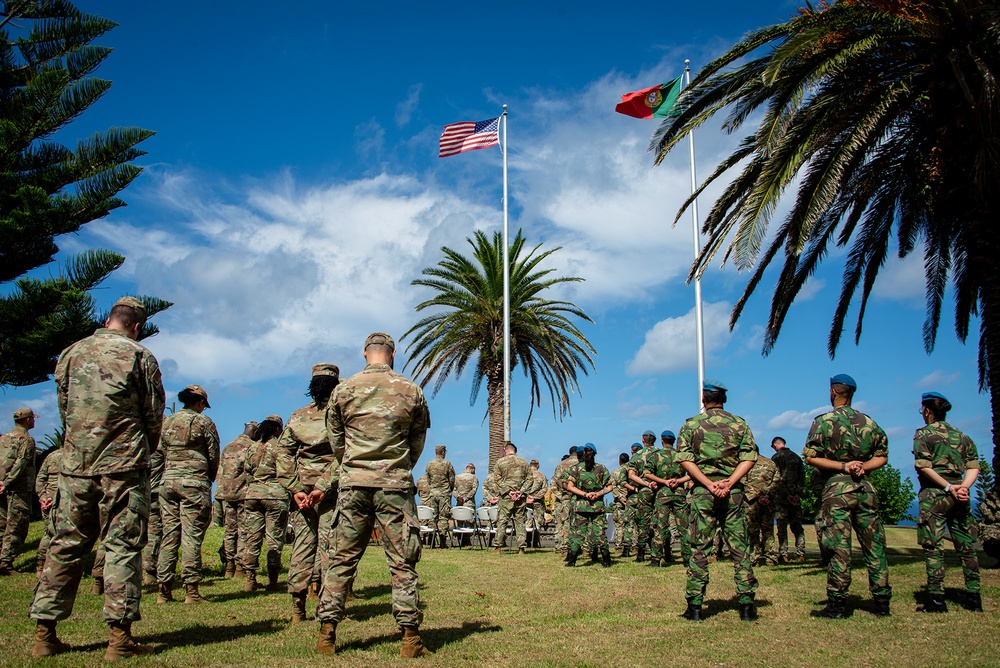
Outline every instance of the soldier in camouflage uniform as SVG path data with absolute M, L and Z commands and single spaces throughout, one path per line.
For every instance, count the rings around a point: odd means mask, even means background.
M 536 458 L 529 461 L 533 483 L 527 494 L 526 501 L 526 509 L 533 511 L 530 525 L 532 529 L 531 538 L 531 547 L 540 547 L 539 527 L 545 524 L 545 498 L 549 488 L 548 480 L 543 473 L 539 470 L 540 464 Z
M 69 648 L 56 637 L 56 623 L 71 616 L 85 560 L 99 539 L 106 550 L 104 607 L 102 617 L 111 627 L 106 658 L 112 660 L 151 652 L 152 648 L 135 643 L 130 624 L 140 618 L 139 604 L 142 591 L 141 553 L 145 542 L 149 508 L 149 454 L 159 441 L 165 402 L 159 367 L 154 356 L 136 341 L 147 316 L 144 305 L 135 297 L 122 297 L 113 307 L 103 329 L 63 350 L 54 372 L 58 402 L 65 434 L 56 501 L 52 507 L 54 533 L 28 616 L 37 622 L 32 656 L 59 654 Z
M 569 469 L 580 461 L 577 455 L 578 446 L 571 446 L 567 457 L 562 460 L 556 467 L 549 483 L 554 491 L 555 504 L 554 513 L 556 523 L 555 548 L 556 553 L 567 553 L 567 548 L 572 495 L 567 492 L 564 487 Z
M 822 520 L 825 525 L 824 530 L 832 548 L 832 555 L 828 568 L 828 605 L 821 610 L 811 612 L 813 616 L 840 619 L 846 615 L 845 604 L 851 580 L 851 529 L 856 532 L 868 571 L 870 589 L 874 599 L 873 613 L 877 616 L 889 616 L 891 591 L 888 580 L 888 568 L 885 553 L 885 533 L 878 513 L 876 492 L 867 474 L 885 465 L 887 461 L 887 438 L 884 431 L 868 416 L 853 409 L 851 405 L 857 386 L 853 378 L 846 374 L 840 374 L 830 379 L 830 400 L 835 410 L 818 417 L 813 421 L 803 453 L 806 462 L 816 468 L 824 484 L 822 496 Z
M 400 657 L 413 658 L 431 654 L 422 644 L 419 633 L 421 621 L 416 567 L 421 555 L 419 525 L 413 495 L 412 471 L 423 450 L 430 417 L 425 398 L 417 385 L 392 370 L 395 351 L 394 341 L 388 334 L 377 332 L 366 337 L 364 354 L 367 364 L 364 370 L 341 383 L 335 391 L 327 409 L 326 422 L 335 457 L 340 463 L 336 529 L 332 535 L 317 616 L 322 625 L 315 651 L 326 654 L 334 653 L 336 625 L 345 617 L 347 593 L 369 541 L 376 520 L 382 529 L 383 547 L 391 575 L 393 614 L 403 633 Z M 309 494 L 311 503 L 319 503 L 331 489 L 332 465 Z
M 690 494 L 689 534 L 692 551 L 687 570 L 686 598 L 689 605 L 682 616 L 693 621 L 701 620 L 701 608 L 709 578 L 707 554 L 718 526 L 723 526 L 731 552 L 741 620 L 752 621 L 758 618 L 754 601 L 757 585 L 747 548 L 743 493 L 743 479 L 757 458 L 757 449 L 751 430 L 743 419 L 724 410 L 727 394 L 727 387 L 719 381 L 704 380 L 702 399 L 706 411 L 686 421 L 678 437 L 676 459 L 691 477 L 695 485 Z
M 615 532 L 614 536 L 615 548 L 621 550 L 620 557 L 625 558 L 631 556 L 631 549 L 635 541 L 634 511 L 628 500 L 630 495 L 636 492 L 637 488 L 629 482 L 627 464 L 630 459 L 628 453 L 619 453 L 619 467 L 611 473 L 611 490 L 614 500 L 614 508 L 611 515 L 615 526 Z
M 144 586 L 158 587 L 157 573 L 157 568 L 163 533 L 163 527 L 159 501 L 159 489 L 161 484 L 164 467 L 164 452 L 162 448 L 156 447 L 150 456 L 150 514 L 147 526 L 147 541 L 142 553 L 143 581 Z M 104 553 L 99 549 L 94 568 L 96 572 L 99 563 L 101 571 L 99 575 L 95 572 L 95 580 L 103 585 L 103 575 Z
M 573 467 L 569 473 L 565 489 L 575 496 L 573 500 L 574 507 L 573 520 L 569 540 L 569 554 L 565 566 L 574 567 L 581 552 L 586 549 L 599 550 L 603 567 L 610 567 L 611 561 L 610 552 L 606 536 L 607 524 L 604 497 L 611 489 L 611 475 L 603 465 L 595 462 L 596 448 L 593 444 L 588 443 L 583 446 L 584 460 Z
M 780 485 L 780 474 L 776 465 L 768 458 L 760 455 L 744 479 L 745 500 L 747 505 L 745 513 L 749 548 L 752 562 L 754 566 L 762 564 L 769 566 L 777 565 L 777 554 L 774 543 L 774 499 Z
M 918 540 L 924 550 L 927 576 L 926 604 L 916 608 L 918 612 L 947 612 L 944 587 L 945 569 L 943 547 L 946 526 L 961 560 L 966 590 L 962 606 L 970 611 L 982 612 L 979 566 L 975 548 L 974 524 L 970 504 L 970 488 L 974 485 L 979 473 L 979 455 L 975 444 L 967 435 L 947 423 L 945 419 L 952 406 L 944 396 L 936 392 L 926 392 L 921 397 L 921 413 L 926 426 L 917 430 L 914 437 L 913 454 L 920 484 Z
M 632 496 L 635 517 L 637 548 L 636 562 L 644 562 L 647 549 L 652 540 L 653 508 L 658 484 L 646 478 L 644 474 L 649 470 L 656 451 L 655 436 L 654 432 L 648 430 L 642 434 L 642 445 L 633 444 L 632 449 L 633 454 L 628 464 L 630 482 L 638 488 L 638 493 Z
M 285 540 L 290 497 L 278 478 L 278 466 L 279 452 L 278 437 L 282 432 L 283 421 L 279 415 L 269 415 L 258 427 L 259 441 L 247 450 L 244 470 L 247 481 L 244 510 L 247 529 L 246 546 L 243 561 L 246 580 L 243 588 L 243 592 L 251 592 L 257 589 L 256 572 L 259 567 L 259 556 L 266 537 L 267 547 L 266 563 L 268 575 L 268 590 L 277 591 L 281 564 L 281 553 Z
M 661 560 L 665 563 L 672 561 L 672 537 L 670 529 L 670 519 L 679 507 L 683 516 L 687 511 L 685 483 L 691 479 L 684 471 L 677 460 L 674 446 L 676 438 L 672 431 L 667 430 L 661 433 L 662 449 L 652 450 L 645 465 L 646 470 L 643 476 L 646 480 L 656 483 L 657 487 L 654 500 L 652 524 L 653 534 L 649 566 L 654 567 L 660 566 Z M 681 550 L 683 562 L 687 563 L 690 553 L 686 538 L 681 538 Z M 682 517 L 680 524 L 686 530 L 688 521 Z
M 28 431 L 34 427 L 35 414 L 28 408 L 19 408 L 14 413 L 15 428 L 0 437 L 0 532 L 2 536 L 2 546 L 0 550 L 0 576 L 10 576 L 14 559 L 19 555 L 29 528 L 31 511 L 31 496 L 35 479 L 35 442 Z
M 244 507 L 247 484 L 244 470 L 247 451 L 255 442 L 259 425 L 255 420 L 245 423 L 244 432 L 222 449 L 216 491 L 216 498 L 222 500 L 224 514 L 223 518 L 224 534 L 223 541 L 220 547 L 220 556 L 225 565 L 224 577 L 233 578 L 238 573 L 243 574 L 242 563 L 242 556 L 245 552 L 246 528 Z
M 50 521 L 51 510 L 58 487 L 58 472 L 61 467 L 62 452 L 61 448 L 56 448 L 47 452 L 35 480 L 35 489 L 38 496 L 42 514 L 43 534 L 38 545 L 36 561 L 36 575 L 40 574 L 42 570 L 54 530 Z
M 494 466 L 493 473 L 495 477 L 496 495 L 496 502 L 498 506 L 498 519 L 496 529 L 496 538 L 495 553 L 500 554 L 506 543 L 506 528 L 513 523 L 515 546 L 522 555 L 525 551 L 526 536 L 525 525 L 525 505 L 526 497 L 534 481 L 527 461 L 517 455 L 517 446 L 509 442 L 504 447 L 505 456 L 499 459 Z
M 447 448 L 443 445 L 437 445 L 435 449 L 435 457 L 426 465 L 426 472 L 428 488 L 428 496 L 426 501 L 421 497 L 424 504 L 434 509 L 436 516 L 436 524 L 439 536 L 439 545 L 441 549 L 447 548 L 449 536 L 449 522 L 451 515 L 451 497 L 455 487 L 456 477 L 453 465 L 445 457 Z
M 776 451 L 771 459 L 778 468 L 780 476 L 780 485 L 773 498 L 778 540 L 778 559 L 780 564 L 788 561 L 788 542 L 787 529 L 791 529 L 795 542 L 795 562 L 804 563 L 805 538 L 802 522 L 802 512 L 800 498 L 804 488 L 804 467 L 801 458 L 786 446 L 785 440 L 779 436 L 772 439 L 772 448 Z
M 163 470 L 160 487 L 160 509 L 163 528 L 163 535 L 157 563 L 158 603 L 173 601 L 172 593 L 179 548 L 182 552 L 181 576 L 185 589 L 185 604 L 198 604 L 208 602 L 200 594 L 199 587 L 202 577 L 202 545 L 212 517 L 211 486 L 217 475 L 220 453 L 218 432 L 215 424 L 204 412 L 210 406 L 206 390 L 199 385 L 189 385 L 177 395 L 184 407 L 165 419 L 159 445 L 163 458 Z
M 326 428 L 325 411 L 332 393 L 339 383 L 339 366 L 327 363 L 313 365 L 309 389 L 310 403 L 292 413 L 278 442 L 279 454 L 279 475 L 283 485 L 292 497 L 291 523 L 294 535 L 288 572 L 288 591 L 292 599 L 292 623 L 306 621 L 306 601 L 311 583 L 318 594 L 322 579 L 322 556 L 328 549 L 337 495 L 334 486 L 320 504 L 310 505 L 307 495 L 314 489 L 316 482 L 328 467 L 336 461 Z
M 426 505 L 425 501 L 429 500 L 429 480 L 426 474 L 418 478 L 415 484 L 416 492 L 419 498 L 420 505 Z
M 475 464 L 469 463 L 465 468 L 465 472 L 456 476 L 455 485 L 453 492 L 457 505 L 463 505 L 474 510 L 476 507 L 475 498 L 479 488 L 479 481 L 475 474 Z

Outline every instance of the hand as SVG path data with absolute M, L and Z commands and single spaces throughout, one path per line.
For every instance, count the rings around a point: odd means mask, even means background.
M 799 495 L 798 495 L 792 494 L 794 495 L 789 495 L 786 497 L 789 504 L 794 505 L 800 504 L 799 503 L 800 499 Z
M 299 510 L 304 510 L 310 507 L 309 505 L 308 496 L 305 492 L 299 492 L 293 493 L 293 500 Z
M 758 499 L 759 502 L 762 506 L 767 507 L 770 505 L 770 500 L 768 496 L 766 495 L 761 495 Z
M 458 506 L 464 505 L 465 501 L 465 499 L 464 498 L 459 496 L 460 497 L 456 497 L 456 501 Z
M 677 479 L 676 478 L 672 478 L 667 480 L 667 487 L 672 490 L 676 489 L 677 485 L 679 484 Z
M 310 492 L 307 499 L 308 507 L 312 507 L 317 505 L 323 501 L 325 497 L 325 493 L 319 490 L 314 489 L 314 490 Z
M 3 482 L 1 480 L 0 483 L 0 494 L 2 494 L 5 492 L 6 488 Z
M 497 497 L 492 497 L 489 499 L 489 503 L 492 505 L 496 505 L 498 502 L 499 498 Z
M 963 502 L 967 502 L 970 500 L 970 496 L 969 489 L 963 486 L 952 486 L 950 491 L 958 501 Z
M 43 510 L 49 510 L 53 504 L 53 499 L 49 498 L 41 498 L 40 501 L 40 505 Z
M 650 490 L 655 492 L 658 488 L 658 484 L 655 482 L 651 481 L 650 483 L 649 481 L 648 487 Z
M 534 501 L 534 497 L 529 496 L 526 500 L 526 505 L 533 505 Z
M 854 478 L 861 478 L 865 473 L 862 462 L 858 461 L 852 461 L 846 464 L 846 472 L 850 473 Z

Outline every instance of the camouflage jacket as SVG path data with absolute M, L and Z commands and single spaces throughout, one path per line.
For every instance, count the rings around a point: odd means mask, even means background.
M 415 484 L 417 494 L 420 498 L 421 503 L 427 502 L 429 495 L 429 488 L 428 479 L 425 473 L 425 475 L 418 478 Z
M 339 485 L 348 488 L 354 486 L 412 490 L 414 486 L 411 472 L 423 450 L 427 431 L 430 426 L 429 411 L 423 394 L 418 386 L 385 364 L 368 364 L 364 370 L 339 384 L 332 395 L 326 414 L 326 423 L 336 460 L 340 462 Z M 317 490 L 329 485 L 329 474 L 334 462 L 317 483 Z
M 773 499 L 780 486 L 781 476 L 778 468 L 772 460 L 764 456 L 758 456 L 753 466 L 744 478 L 745 499 L 749 503 L 755 503 L 762 495 Z
M 182 409 L 164 419 L 159 447 L 163 452 L 164 461 L 161 481 L 183 481 L 188 484 L 202 486 L 210 486 L 216 477 L 219 463 L 219 438 L 215 424 L 208 416 L 187 408 Z
M 779 470 L 781 479 L 778 494 L 785 497 L 792 495 L 800 496 L 804 490 L 805 478 L 804 465 L 802 459 L 787 446 L 775 452 L 771 459 Z
M 682 468 L 676 458 L 677 453 L 671 448 L 662 448 L 657 450 L 655 458 L 651 459 L 649 463 L 650 465 L 649 472 L 656 476 L 667 480 L 684 477 L 686 473 Z
M 592 470 L 588 471 L 584 462 L 579 462 L 570 469 L 567 480 L 580 490 L 584 492 L 599 492 L 607 487 L 610 483 L 611 475 L 601 463 L 595 463 Z M 573 508 L 576 512 L 602 512 L 606 510 L 603 495 L 592 501 L 574 494 L 572 498 Z
M 967 435 L 943 421 L 937 421 L 917 430 L 914 437 L 913 452 L 920 486 L 938 489 L 938 485 L 919 473 L 919 469 L 930 468 L 940 475 L 950 484 L 958 484 L 962 482 L 965 472 L 970 469 L 980 469 L 979 457 L 976 445 Z
M 35 478 L 35 441 L 26 428 L 20 425 L 16 425 L 13 429 L 0 437 L 0 479 L 7 489 L 30 492 Z
M 653 446 L 643 447 L 632 456 L 630 461 L 624 465 L 635 473 L 641 479 L 646 471 L 652 471 L 652 463 L 659 449 L 655 444 Z
M 39 499 L 54 499 L 56 490 L 58 486 L 58 472 L 61 466 L 61 460 L 62 456 L 61 447 L 51 451 L 46 455 L 35 479 L 35 490 Z
M 483 484 L 483 505 L 487 505 L 490 499 L 500 496 L 496 485 L 494 473 L 489 473 L 486 478 Z
M 336 461 L 327 433 L 325 421 L 325 407 L 317 407 L 313 402 L 292 413 L 278 441 L 279 457 L 278 469 L 282 485 L 293 495 L 300 492 L 308 494 L 327 468 Z
M 470 502 L 474 503 L 475 497 L 479 489 L 479 479 L 473 474 L 465 472 L 456 476 L 453 494 L 456 499 L 462 499 L 463 502 Z
M 625 500 L 632 493 L 626 488 L 626 484 L 631 484 L 628 477 L 628 469 L 627 464 L 619 467 L 611 473 L 610 483 L 612 486 L 612 493 L 615 500 L 620 502 Z
M 533 480 L 532 484 L 527 494 L 537 502 L 543 500 L 548 489 L 548 481 L 544 474 L 537 470 L 531 470 Z
M 754 461 L 757 457 L 757 447 L 752 433 L 745 420 L 720 408 L 711 408 L 700 414 L 688 419 L 682 427 L 677 439 L 675 461 L 680 462 L 694 462 L 704 475 L 713 481 L 723 480 L 731 475 L 742 461 Z
M 527 494 L 534 482 L 528 462 L 515 453 L 501 458 L 495 463 L 493 473 L 498 496 L 504 497 L 513 491 L 518 490 Z
M 245 499 L 264 499 L 289 501 L 287 492 L 278 479 L 277 471 L 278 447 L 278 441 L 275 437 L 266 442 L 256 442 L 248 449 L 244 465 L 247 484 Z
M 580 461 L 572 455 L 561 461 L 556 467 L 550 481 L 550 485 L 555 491 L 555 498 L 561 501 L 569 501 L 573 495 L 566 491 L 564 487 L 569 470 Z
M 436 456 L 426 465 L 426 475 L 428 480 L 429 490 L 429 494 L 435 496 L 442 496 L 450 498 L 455 487 L 456 477 L 453 465 L 447 460 L 441 457 Z
M 823 458 L 838 462 L 867 461 L 875 457 L 887 457 L 887 437 L 884 431 L 868 416 L 848 406 L 842 406 L 816 418 L 813 422 L 802 453 L 805 458 Z M 860 480 L 854 480 L 850 474 L 817 469 L 814 474 L 820 476 L 825 489 L 835 483 L 839 493 L 855 491 L 871 485 L 866 476 Z
M 117 330 L 101 328 L 92 335 L 73 344 L 62 352 L 54 372 L 59 410 L 65 431 L 61 472 L 76 476 L 95 476 L 150 468 L 150 454 L 159 443 L 165 400 L 159 367 L 152 353 Z
M 256 444 L 247 434 L 240 434 L 237 438 L 222 449 L 215 498 L 221 500 L 235 502 L 244 500 L 247 486 L 245 471 L 245 463 L 248 449 Z

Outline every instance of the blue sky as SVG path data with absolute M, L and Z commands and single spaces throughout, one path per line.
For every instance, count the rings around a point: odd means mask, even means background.
M 492 6 L 447 2 L 426 5 L 302 2 L 290 10 L 264 2 L 157 3 L 80 1 L 77 6 L 121 24 L 98 42 L 116 49 L 96 74 L 115 82 L 108 95 L 59 135 L 67 144 L 114 125 L 135 125 L 157 131 L 145 144 L 144 173 L 123 195 L 129 206 L 59 242 L 64 254 L 99 246 L 123 252 L 129 260 L 97 294 L 104 307 L 124 292 L 152 294 L 176 303 L 155 319 L 162 332 L 147 343 L 160 360 L 169 401 L 189 382 L 207 387 L 223 443 L 235 438 L 245 421 L 303 406 L 310 366 L 319 361 L 337 362 L 345 376 L 362 369 L 361 345 L 367 332 L 383 329 L 398 337 L 417 320 L 413 306 L 430 295 L 409 283 L 441 258 L 441 245 L 464 250 L 472 230 L 501 227 L 501 156 L 495 148 L 437 159 L 437 139 L 445 123 L 492 118 L 509 104 L 511 230 L 522 227 L 529 242 L 562 247 L 548 266 L 584 279 L 551 296 L 573 300 L 596 321 L 581 327 L 598 352 L 595 370 L 583 378 L 569 418 L 555 421 L 548 403 L 537 409 L 527 432 L 528 386 L 517 368 L 512 381 L 512 437 L 526 458 L 538 457 L 547 475 L 570 445 L 593 441 L 608 466 L 645 430 L 674 429 L 697 410 L 692 288 L 684 283 L 692 252 L 689 217 L 673 229 L 669 224 L 690 187 L 686 144 L 655 169 L 646 148 L 656 124 L 613 113 L 620 94 L 676 78 L 689 58 L 694 72 L 748 31 L 790 17 L 795 2 L 635 3 L 610 9 L 606 3 L 514 3 Z M 765 455 L 772 437 L 781 434 L 800 452 L 811 418 L 828 408 L 828 377 L 844 371 L 859 380 L 858 406 L 872 415 L 890 435 L 890 463 L 912 476 L 911 442 L 921 391 L 940 390 L 956 405 L 950 419 L 990 453 L 988 397 L 977 392 L 976 341 L 960 345 L 946 313 L 935 352 L 927 357 L 920 342 L 925 302 L 920 254 L 884 267 L 858 346 L 853 345 L 853 320 L 834 362 L 826 355 L 826 341 L 843 265 L 843 252 L 833 252 L 792 309 L 773 353 L 764 359 L 759 350 L 773 283 L 765 281 L 733 332 L 728 331 L 728 314 L 747 278 L 733 267 L 713 265 L 704 279 L 708 376 L 722 379 L 730 388 L 728 409 L 747 418 Z M 487 459 L 484 392 L 470 408 L 471 377 L 466 374 L 429 399 L 433 421 L 427 444 L 445 443 L 456 467 L 475 461 L 483 478 Z M 4 431 L 16 406 L 28 405 L 41 413 L 36 438 L 56 426 L 54 387 L 47 383 L 0 394 Z M 698 173 L 706 175 L 739 139 L 721 133 L 719 117 L 696 134 Z M 699 201 L 702 214 L 712 205 L 712 191 Z M 404 341 L 397 354 L 397 370 L 406 363 Z

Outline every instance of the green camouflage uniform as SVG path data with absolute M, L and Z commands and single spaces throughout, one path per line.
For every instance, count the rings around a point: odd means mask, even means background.
M 614 547 L 621 550 L 630 549 L 634 545 L 635 539 L 634 512 L 628 502 L 629 492 L 625 484 L 630 484 L 627 473 L 627 468 L 623 465 L 614 470 L 611 474 L 612 493 L 614 500 L 614 507 L 612 513 L 612 520 L 615 526 L 614 541 Z
M 653 508 L 656 494 L 654 490 L 644 486 L 637 485 L 639 490 L 628 498 L 633 506 L 634 521 L 636 528 L 637 549 L 644 549 L 652 542 L 653 519 Z M 651 446 L 645 446 L 635 453 L 625 466 L 632 470 L 640 479 L 644 479 L 643 474 L 648 471 L 652 471 L 651 463 L 659 449 L 655 443 Z
M 573 454 L 561 461 L 556 467 L 550 480 L 550 484 L 554 491 L 555 504 L 554 512 L 556 522 L 555 551 L 561 553 L 566 552 L 568 541 L 570 521 L 570 517 L 572 510 L 572 495 L 563 488 L 569 469 L 576 465 L 579 461 Z
M 823 479 L 822 512 L 823 533 L 832 550 L 828 571 L 827 593 L 830 603 L 843 605 L 851 580 L 850 560 L 852 527 L 856 533 L 868 571 L 870 590 L 873 596 L 891 596 L 885 550 L 885 533 L 878 513 L 876 492 L 867 475 L 856 481 L 849 473 L 818 470 L 813 474 Z M 806 458 L 823 458 L 842 463 L 857 461 L 866 462 L 874 457 L 887 457 L 887 438 L 884 431 L 868 416 L 846 405 L 815 418 L 802 454 Z
M 243 560 L 244 570 L 254 573 L 258 570 L 260 553 L 266 536 L 267 549 L 266 566 L 269 574 L 280 572 L 282 551 L 285 539 L 289 506 L 289 495 L 278 479 L 277 461 L 279 453 L 278 438 L 272 438 L 266 442 L 256 442 L 247 452 L 244 469 L 247 480 L 244 511 L 247 530 L 246 545 Z
M 607 527 L 606 510 L 603 495 L 593 501 L 574 494 L 571 502 L 573 506 L 573 517 L 568 546 L 571 552 L 584 553 L 597 549 L 609 549 L 606 534 Z M 592 469 L 588 471 L 584 462 L 578 462 L 568 473 L 568 480 L 582 492 L 599 492 L 607 487 L 611 481 L 611 475 L 601 463 L 595 463 Z
M 686 599 L 690 605 L 702 605 L 709 578 L 708 557 L 717 528 L 722 527 L 729 545 L 734 567 L 734 579 L 740 604 L 753 603 L 757 586 L 747 547 L 742 480 L 731 488 L 728 497 L 721 499 L 717 498 L 706 488 L 696 483 L 690 494 L 689 535 L 691 550 L 687 571 Z M 754 461 L 757 457 L 757 448 L 752 433 L 744 420 L 720 408 L 712 408 L 687 420 L 678 434 L 676 462 L 694 462 L 704 475 L 714 482 L 728 478 L 742 461 Z
M 376 522 L 381 526 L 383 547 L 391 576 L 393 614 L 400 627 L 418 627 L 422 620 L 415 567 L 422 555 L 411 471 L 422 453 L 430 419 L 426 401 L 419 387 L 384 364 L 368 364 L 363 371 L 342 382 L 335 390 L 326 413 L 326 424 L 336 458 L 342 462 L 339 471 L 340 492 L 329 550 L 329 560 L 324 566 L 323 586 L 316 617 L 322 623 L 339 623 L 345 616 L 348 587 L 354 578 Z M 325 492 L 332 487 L 332 465 L 316 484 L 316 489 Z
M 771 459 L 780 471 L 780 484 L 773 500 L 775 517 L 777 526 L 778 552 L 780 557 L 788 558 L 788 539 L 787 532 L 790 527 L 794 537 L 796 557 L 803 557 L 805 549 L 805 536 L 802 524 L 802 511 L 800 502 L 793 503 L 788 500 L 789 496 L 800 497 L 804 489 L 804 466 L 801 458 L 787 446 L 775 452 Z
M 650 558 L 656 560 L 672 560 L 672 554 L 670 521 L 673 516 L 678 515 L 677 524 L 686 533 L 688 524 L 686 516 L 688 512 L 686 498 L 686 490 L 681 485 L 674 489 L 660 484 L 655 492 L 652 520 L 653 537 Z M 666 480 L 681 478 L 686 475 L 676 458 L 676 452 L 671 448 L 663 448 L 655 451 L 655 456 L 648 458 L 648 469 L 653 475 Z M 680 533 L 680 546 L 683 560 L 686 565 L 690 553 L 685 534 Z
M 777 565 L 777 554 L 774 543 L 774 501 L 781 482 L 780 474 L 777 467 L 772 460 L 760 455 L 744 479 L 745 500 L 747 504 L 746 513 L 746 521 L 748 540 L 752 563 L 757 565 L 763 562 L 769 565 Z M 761 497 L 767 497 L 769 503 L 766 505 L 761 502 Z
M 39 470 L 35 480 L 35 490 L 40 501 L 55 500 L 58 483 L 58 471 L 61 466 L 61 447 L 48 452 Z M 42 508 L 43 534 L 38 545 L 36 562 L 38 571 L 42 570 L 54 530 L 50 521 L 51 512 L 51 508 Z
M 509 497 L 511 491 L 520 491 L 527 495 L 534 481 L 528 462 L 515 453 L 501 458 L 496 463 L 493 470 L 498 499 L 498 513 L 496 546 L 501 549 L 506 543 L 506 528 L 513 523 L 514 537 L 514 546 L 519 549 L 524 547 L 526 542 L 525 519 L 525 496 L 520 497 L 516 502 Z
M 434 509 L 436 516 L 436 523 L 442 544 L 446 545 L 449 533 L 449 521 L 451 517 L 451 497 L 455 488 L 456 476 L 453 466 L 448 460 L 437 456 L 426 465 L 426 474 L 428 481 L 428 496 L 425 502 L 422 496 L 423 504 Z
M 211 486 L 216 477 L 219 461 L 219 438 L 215 423 L 206 415 L 185 407 L 164 419 L 159 447 L 164 458 L 163 471 L 159 491 L 159 501 L 163 533 L 157 563 L 157 581 L 161 584 L 171 584 L 175 577 L 179 548 L 182 552 L 181 579 L 185 585 L 198 584 L 202 578 L 202 544 L 212 516 Z
M 473 474 L 465 472 L 456 476 L 453 494 L 456 500 L 456 504 L 465 506 L 474 509 L 476 508 L 475 497 L 479 489 L 479 479 Z
M 301 492 L 308 495 L 326 469 L 336 461 L 326 430 L 325 408 L 311 403 L 292 413 L 278 442 L 280 475 L 282 483 L 291 496 Z M 336 502 L 337 490 L 335 485 L 318 505 L 300 511 L 293 500 L 290 518 L 294 534 L 288 571 L 288 592 L 294 596 L 307 592 L 311 583 L 320 584 L 322 577 L 322 557 L 316 558 L 327 551 Z
M 64 350 L 55 368 L 55 378 L 59 408 L 65 432 L 58 486 L 50 517 L 54 530 L 45 564 L 38 581 L 30 611 L 31 619 L 61 621 L 71 615 L 85 560 L 99 539 L 106 551 L 103 618 L 106 622 L 129 623 L 140 619 L 139 603 L 142 589 L 142 549 L 145 543 L 149 513 L 149 454 L 159 441 L 163 418 L 164 395 L 159 368 L 154 356 L 144 347 L 118 331 L 104 328 Z
M 945 572 L 943 545 L 946 527 L 962 562 L 965 583 L 968 593 L 979 593 L 981 589 L 978 559 L 975 550 L 974 522 L 970 502 L 960 502 L 924 475 L 918 475 L 920 484 L 919 505 L 918 541 L 923 548 L 926 564 L 928 594 L 943 596 Z M 917 430 L 914 437 L 913 451 L 916 469 L 931 468 L 952 485 L 960 485 L 967 470 L 979 468 L 979 455 L 975 444 L 967 435 L 943 421 L 937 421 Z
M 223 561 L 237 561 L 242 563 L 242 556 L 245 552 L 246 531 L 245 512 L 245 496 L 247 484 L 244 469 L 247 450 L 256 443 L 246 434 L 240 434 L 237 438 L 222 449 L 216 492 L 216 498 L 222 500 L 224 512 L 223 524 L 225 528 L 221 554 Z
M 6 434 L 0 437 L 0 479 L 5 485 L 4 492 L 0 496 L 0 529 L 2 529 L 2 547 L 0 547 L 0 565 L 10 568 L 15 558 L 19 555 L 29 528 L 31 511 L 31 496 L 35 479 L 35 442 L 25 427 L 16 423 L 14 428 Z

